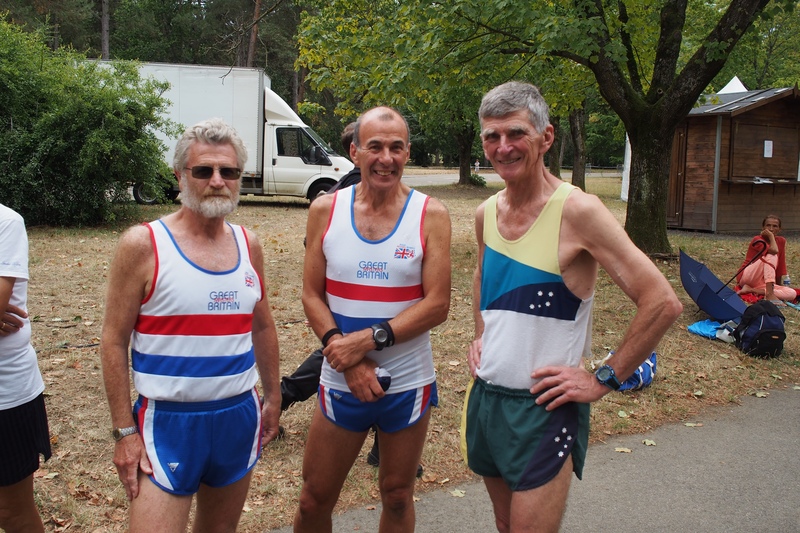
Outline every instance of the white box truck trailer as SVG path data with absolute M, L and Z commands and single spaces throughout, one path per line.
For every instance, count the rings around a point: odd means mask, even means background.
M 248 160 L 242 175 L 241 194 L 269 196 L 281 195 L 303 197 L 312 200 L 332 187 L 339 179 L 353 168 L 352 163 L 336 151 L 300 119 L 287 103 L 270 89 L 270 79 L 261 69 L 158 63 L 143 63 L 140 67 L 141 76 L 169 82 L 170 86 L 164 95 L 171 103 L 167 113 L 169 118 L 187 127 L 205 119 L 216 117 L 221 118 L 236 129 L 248 149 Z M 148 193 L 141 184 L 135 184 L 133 190 L 134 197 L 138 203 L 152 203 L 156 201 L 155 195 Z M 167 146 L 164 156 L 170 168 L 177 139 L 158 134 Z M 171 198 L 177 197 L 177 182 L 167 195 Z

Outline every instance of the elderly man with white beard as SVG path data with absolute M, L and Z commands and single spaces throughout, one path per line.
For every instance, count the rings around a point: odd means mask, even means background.
M 172 168 L 180 184 L 182 207 L 177 211 L 153 222 L 128 229 L 121 238 L 110 270 L 101 345 L 104 383 L 109 403 L 115 444 L 114 462 L 130 503 L 129 531 L 186 531 L 193 497 L 197 495 L 194 531 L 236 531 L 261 445 L 277 437 L 280 403 L 277 335 L 267 296 L 263 270 L 263 250 L 254 233 L 224 220 L 238 204 L 241 171 L 248 156 L 244 144 L 233 128 L 216 118 L 188 127 L 176 147 Z M 129 364 L 138 398 L 131 407 Z M 257 386 L 260 377 L 263 390 L 263 405 Z

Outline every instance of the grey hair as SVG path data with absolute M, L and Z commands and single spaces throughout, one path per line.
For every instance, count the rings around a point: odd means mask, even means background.
M 243 169 L 248 157 L 246 148 L 243 141 L 234 128 L 229 125 L 219 118 L 212 118 L 198 123 L 186 129 L 176 145 L 173 161 L 173 169 L 180 174 L 187 163 L 189 148 L 196 142 L 217 145 L 231 144 L 235 151 L 239 168 Z
M 399 112 L 393 108 L 384 106 L 379 106 L 366 111 L 359 116 L 355 123 L 353 134 L 352 142 L 356 147 L 360 147 L 360 140 L 359 133 L 363 118 L 367 115 L 374 112 L 378 114 L 377 118 L 381 121 L 390 121 L 397 117 L 399 117 L 403 122 L 405 126 L 407 135 L 407 141 L 410 141 L 410 129 L 406 118 Z
M 543 133 L 549 122 L 549 111 L 548 106 L 537 87 L 529 83 L 510 81 L 492 89 L 483 96 L 479 110 L 479 118 L 482 123 L 485 118 L 499 118 L 521 110 L 527 110 L 530 121 L 538 133 Z

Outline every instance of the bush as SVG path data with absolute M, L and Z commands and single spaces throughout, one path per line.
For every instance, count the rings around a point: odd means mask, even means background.
M 479 174 L 475 173 L 471 173 L 469 179 L 470 184 L 474 186 L 481 187 L 486 187 L 486 182 L 484 178 Z
M 173 135 L 175 127 L 160 116 L 167 102 L 160 96 L 166 84 L 140 79 L 136 65 L 132 63 L 103 64 L 86 60 L 85 56 L 66 50 L 50 51 L 38 34 L 26 34 L 13 25 L 0 20 L 0 190 L 4 190 L 3 203 L 21 213 L 29 225 L 94 225 L 114 219 L 114 203 L 129 200 L 128 187 L 135 181 L 154 182 L 169 170 L 161 157 L 165 146 L 156 136 L 156 130 Z

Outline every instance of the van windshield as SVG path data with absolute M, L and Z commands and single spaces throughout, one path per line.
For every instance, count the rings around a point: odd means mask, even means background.
M 309 127 L 304 127 L 306 133 L 310 135 L 329 155 L 339 155 L 333 148 L 312 129 Z

